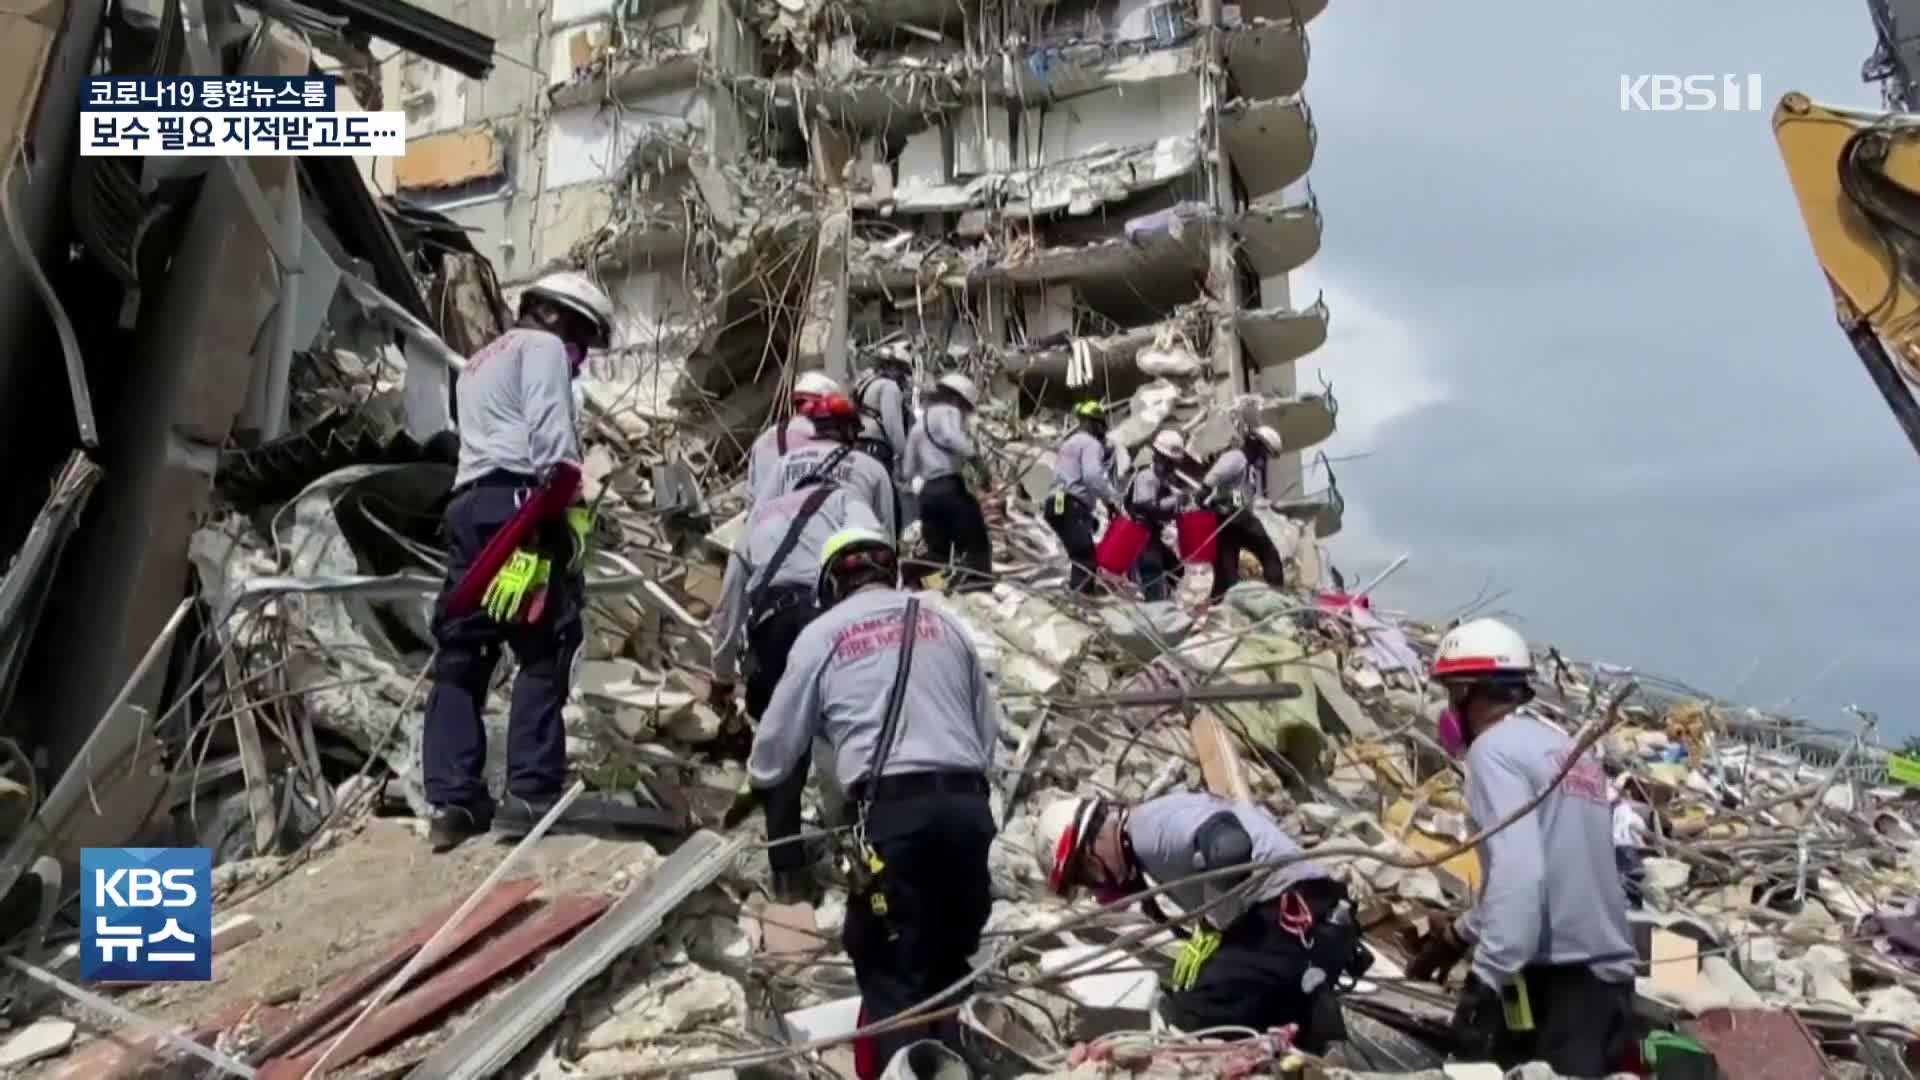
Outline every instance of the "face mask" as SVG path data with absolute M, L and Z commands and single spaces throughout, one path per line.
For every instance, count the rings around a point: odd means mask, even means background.
M 570 341 L 564 343 L 571 372 L 578 372 L 585 360 L 587 351 L 585 347 Z
M 1463 756 L 1467 750 L 1464 723 L 1458 711 L 1450 706 L 1443 711 L 1436 724 L 1437 739 L 1446 752 L 1456 758 Z

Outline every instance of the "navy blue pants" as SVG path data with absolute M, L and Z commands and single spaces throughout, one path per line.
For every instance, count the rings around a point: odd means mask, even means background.
M 436 605 L 433 629 L 437 647 L 423 735 L 423 769 L 426 798 L 435 807 L 460 806 L 490 818 L 493 804 L 485 783 L 486 739 L 481 717 L 489 684 L 505 647 L 512 650 L 519 668 L 514 682 L 509 720 L 506 789 L 511 795 L 533 802 L 548 802 L 560 795 L 567 768 L 563 707 L 568 694 L 573 659 L 582 640 L 583 578 L 566 572 L 567 546 L 564 536 L 543 536 L 538 546 L 555 563 L 544 608 L 537 622 L 504 626 L 478 610 L 451 620 L 445 613 L 446 596 L 491 537 L 513 514 L 526 488 L 517 483 L 483 481 L 456 494 L 447 507 L 448 558 L 447 582 Z

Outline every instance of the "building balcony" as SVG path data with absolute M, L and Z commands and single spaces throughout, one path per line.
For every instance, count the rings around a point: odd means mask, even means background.
M 1276 371 L 1321 347 L 1327 339 L 1329 312 L 1323 299 L 1317 299 L 1314 304 L 1303 310 L 1280 308 L 1243 310 L 1235 314 L 1234 322 L 1247 358 L 1258 372 Z M 1264 392 L 1284 392 L 1283 388 L 1260 385 Z
M 1312 164 L 1317 136 L 1305 99 L 1294 96 L 1260 100 L 1243 98 L 1224 105 L 1217 114 L 1224 146 L 1248 198 L 1256 201 L 1304 177 Z
M 1256 19 L 1236 25 L 1226 37 L 1225 46 L 1229 72 L 1240 96 L 1256 101 L 1297 95 L 1304 88 L 1309 68 L 1310 46 L 1303 22 Z
M 1258 412 L 1261 423 L 1271 426 L 1280 434 L 1284 446 L 1290 450 L 1301 450 L 1317 445 L 1331 436 L 1337 428 L 1338 404 L 1331 391 L 1265 400 L 1261 404 Z

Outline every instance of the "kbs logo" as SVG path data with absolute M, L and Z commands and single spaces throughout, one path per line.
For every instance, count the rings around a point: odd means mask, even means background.
M 211 979 L 211 852 L 203 848 L 87 848 L 82 850 L 82 979 L 97 981 L 206 981 Z
M 1636 77 L 1623 74 L 1619 78 L 1620 111 L 1761 111 L 1763 94 L 1760 75 L 1641 75 Z

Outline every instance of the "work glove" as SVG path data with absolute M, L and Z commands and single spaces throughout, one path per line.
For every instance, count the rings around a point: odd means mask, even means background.
M 1452 1019 L 1451 1030 L 1455 1043 L 1455 1057 L 1465 1061 L 1484 1061 L 1492 1057 L 1500 1036 L 1505 1031 L 1500 993 L 1474 975 L 1469 975 Z
M 733 683 L 714 680 L 710 684 L 707 702 L 709 706 L 724 716 L 734 712 L 734 698 L 735 688 Z
M 1468 953 L 1471 946 L 1457 934 L 1451 924 L 1445 924 L 1426 935 L 1413 959 L 1406 968 L 1406 976 L 1412 980 L 1430 980 L 1443 986 L 1450 972 Z
M 723 817 L 722 824 L 724 829 L 731 830 L 737 827 L 750 817 L 761 805 L 761 799 L 758 792 L 753 788 L 749 779 L 744 779 Z
M 551 571 L 551 561 L 521 547 L 516 550 L 504 565 L 497 571 L 482 597 L 482 609 L 495 621 L 504 624 L 517 621 L 523 617 L 529 621 L 537 619 Z
M 585 506 L 573 506 L 564 511 L 571 544 L 571 555 L 568 565 L 569 572 L 580 573 L 584 568 L 595 523 L 592 511 Z
M 1196 926 L 1175 961 L 1170 986 L 1176 993 L 1191 989 L 1196 982 L 1199 972 L 1218 949 L 1221 942 L 1220 934 L 1203 926 Z

